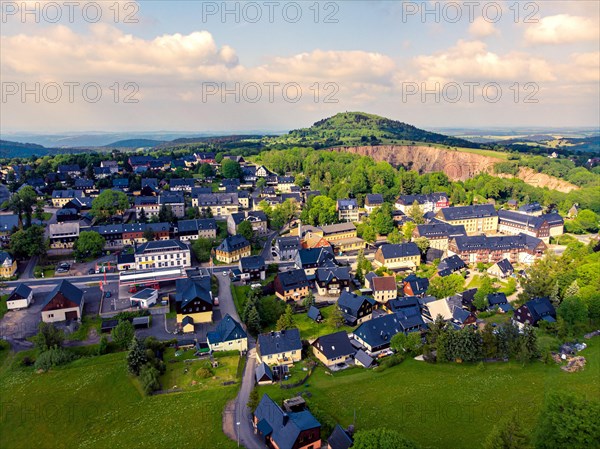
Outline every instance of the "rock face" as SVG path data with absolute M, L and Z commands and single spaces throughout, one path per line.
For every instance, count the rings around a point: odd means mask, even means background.
M 386 145 L 382 146 L 343 147 L 331 149 L 333 151 L 342 151 L 370 157 L 377 161 L 385 161 L 394 166 L 402 166 L 409 170 L 414 170 L 420 173 L 435 172 L 443 172 L 453 181 L 465 180 L 483 172 L 493 173 L 493 166 L 502 160 L 477 154 L 426 146 L 409 145 L 393 146 Z
M 414 170 L 420 173 L 437 172 L 443 172 L 453 181 L 463 181 L 483 172 L 492 174 L 499 177 L 512 178 L 512 175 L 494 173 L 494 165 L 503 160 L 498 158 L 456 150 L 418 145 L 386 145 L 382 146 L 369 146 L 332 148 L 332 151 L 347 152 L 370 157 L 376 161 L 385 161 L 394 166 L 402 166 L 409 170 Z M 565 181 L 533 170 L 526 167 L 521 167 L 517 177 L 530 185 L 543 188 L 544 187 L 566 193 L 579 188 Z

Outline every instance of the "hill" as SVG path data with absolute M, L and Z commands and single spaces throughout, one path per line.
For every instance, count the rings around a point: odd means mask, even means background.
M 339 146 L 353 146 L 403 144 L 429 143 L 466 148 L 482 148 L 479 144 L 462 139 L 426 131 L 405 123 L 371 114 L 359 112 L 344 112 L 316 122 L 309 128 L 293 130 L 285 135 L 271 138 L 266 142 L 269 147 L 284 145 L 310 146 L 316 148 L 325 148 Z
M 160 145 L 164 143 L 164 141 L 149 139 L 129 139 L 125 140 L 121 140 L 103 146 L 113 148 L 133 148 L 150 147 L 154 147 Z
M 48 154 L 50 150 L 43 146 L 35 144 L 29 143 L 11 142 L 13 141 L 0 140 L 0 157 L 29 157 L 33 155 L 42 156 Z

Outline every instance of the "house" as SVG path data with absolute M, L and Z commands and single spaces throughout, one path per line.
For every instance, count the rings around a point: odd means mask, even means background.
M 229 351 L 236 350 L 240 352 L 245 352 L 248 348 L 248 342 L 247 335 L 240 323 L 235 320 L 227 313 L 219 322 L 214 331 L 208 332 L 207 339 L 209 347 L 212 352 L 223 351 Z
M 287 193 L 291 192 L 292 187 L 295 187 L 295 178 L 292 176 L 277 176 L 277 190 L 281 192 L 287 192 Z
M 398 291 L 396 283 L 396 280 L 394 276 L 375 276 L 369 279 L 369 284 L 372 291 L 373 297 L 374 300 L 379 303 L 384 303 L 391 300 L 396 299 L 398 295 Z
M 61 223 L 53 223 L 48 226 L 48 235 L 50 243 L 50 248 L 63 249 L 68 249 L 73 248 L 75 241 L 79 238 L 80 230 L 79 222 L 63 222 Z
M 303 249 L 299 250 L 296 256 L 295 263 L 296 268 L 304 270 L 307 275 L 311 275 L 315 274 L 317 268 L 331 268 L 336 267 L 335 258 L 330 248 L 312 248 L 310 249 Z
M 177 218 L 181 218 L 185 216 L 185 202 L 184 197 L 182 193 L 162 192 L 158 197 L 158 201 L 159 209 L 165 207 L 169 207 Z
M 200 211 L 210 211 L 214 217 L 226 217 L 231 214 L 239 212 L 239 202 L 237 193 L 216 193 L 212 194 L 200 194 L 192 198 L 192 207 L 198 207 Z
M 344 290 L 348 291 L 351 284 L 350 267 L 328 267 L 326 268 L 317 268 L 315 272 L 315 283 L 319 295 L 328 296 L 338 295 Z
M 466 231 L 463 225 L 452 225 L 438 221 L 437 221 L 426 224 L 417 225 L 413 232 L 413 237 L 417 238 L 420 237 L 424 237 L 428 239 L 430 243 L 430 248 L 438 249 L 445 252 L 448 248 L 448 243 L 451 238 L 458 236 L 466 235 Z
M 491 293 L 487 295 L 488 306 L 488 310 L 492 310 L 496 308 L 498 308 L 502 306 L 508 305 L 508 302 L 507 298 L 505 294 L 501 292 L 494 292 L 496 293 Z
M 362 323 L 352 334 L 355 340 L 366 348 L 367 352 L 373 354 L 389 348 L 392 337 L 398 333 L 404 331 L 396 314 L 387 314 L 376 318 L 371 319 Z
M 186 325 L 193 327 L 195 324 L 208 323 L 212 322 L 213 303 L 213 299 L 211 291 L 211 281 L 209 276 L 192 279 L 187 278 L 176 280 L 176 293 L 175 298 L 176 320 L 178 325 L 182 327 Z
M 295 259 L 296 256 L 300 247 L 300 238 L 296 236 L 292 236 L 290 237 L 280 237 L 276 239 L 274 249 L 280 260 L 288 260 Z
M 256 235 L 261 236 L 268 234 L 267 217 L 263 211 L 247 211 L 230 214 L 227 218 L 227 229 L 230 235 L 235 235 L 238 231 L 238 227 L 243 221 L 247 221 L 251 223 L 253 231 Z
M 123 245 L 132 245 L 144 243 L 146 242 L 146 238 L 144 236 L 144 232 L 146 229 L 145 223 L 130 223 L 122 225 L 123 237 Z
M 261 256 L 248 256 L 246 257 L 242 257 L 239 262 L 239 268 L 241 272 L 241 280 L 246 282 L 258 280 L 265 280 L 265 276 L 267 267 L 264 258 Z
M 344 290 L 337 301 L 337 306 L 344 316 L 347 325 L 354 326 L 365 322 L 371 319 L 375 302 L 372 298 L 365 296 L 360 296 Z
M 563 234 L 564 228 L 564 219 L 557 213 L 544 214 L 536 216 L 507 210 L 501 210 L 497 212 L 499 217 L 498 231 L 504 234 L 515 235 L 522 233 L 538 238 L 548 243 L 551 236 L 555 237 Z
M 402 282 L 402 290 L 406 296 L 424 296 L 427 291 L 429 287 L 429 279 L 425 278 L 421 278 L 414 274 L 409 274 Z
M 475 235 L 484 233 L 495 233 L 498 228 L 498 214 L 493 205 L 489 204 L 443 208 L 436 214 L 436 218 L 442 221 L 455 226 L 463 225 L 468 235 Z
M 487 273 L 494 276 L 501 278 L 505 278 L 511 276 L 514 272 L 513 266 L 508 259 L 504 258 L 493 265 L 487 269 Z
M 356 353 L 354 357 L 355 364 L 361 366 L 365 368 L 370 368 L 374 363 L 374 359 L 362 349 L 359 349 Z
M 514 236 L 463 236 L 452 239 L 449 244 L 448 254 L 452 255 L 457 254 L 467 264 L 482 262 L 485 263 L 494 263 L 506 258 L 512 263 L 518 263 L 531 264 L 534 260 L 542 257 L 547 248 L 546 244 L 540 239 L 524 234 L 519 234 Z
M 78 221 L 79 219 L 79 215 L 77 210 L 73 208 L 64 208 L 56 211 L 56 222 L 61 223 L 69 221 Z
M 189 245 L 178 240 L 171 239 L 169 240 L 149 241 L 139 246 L 135 249 L 135 264 L 138 270 L 173 267 L 182 268 L 191 267 L 191 251 Z
M 121 247 L 123 244 L 123 224 L 114 224 L 112 225 L 107 225 L 95 226 L 91 227 L 91 230 L 99 233 L 105 240 L 105 248 L 116 247 Z
M 339 253 L 364 249 L 365 243 L 363 239 L 357 237 L 357 231 L 356 227 L 352 222 L 321 226 L 319 229 L 320 233 L 325 240 L 333 246 L 335 252 Z
M 421 254 L 417 245 L 413 241 L 408 243 L 394 244 L 384 244 L 378 248 L 375 254 L 374 261 L 377 266 L 385 266 L 391 270 L 400 269 L 414 269 L 420 265 L 421 261 Z
M 313 305 L 312 305 L 309 309 L 307 313 L 307 317 L 312 320 L 318 323 L 322 321 L 323 317 L 319 309 Z
M 57 173 L 66 175 L 74 178 L 81 175 L 82 174 L 81 169 L 79 165 L 58 165 L 57 169 Z
M 152 306 L 156 304 L 158 297 L 158 290 L 151 288 L 146 288 L 130 296 L 130 302 L 132 307 L 138 307 L 142 309 L 147 309 Z
M 68 203 L 75 198 L 79 198 L 84 196 L 83 192 L 76 190 L 70 189 L 65 190 L 54 190 L 52 193 L 52 203 L 53 207 L 60 208 Z
M 255 377 L 257 385 L 265 385 L 272 384 L 274 380 L 272 369 L 264 362 L 256 366 L 255 371 Z
M 87 179 L 83 178 L 77 178 L 75 180 L 73 188 L 76 190 L 86 192 L 84 193 L 89 193 L 93 191 L 94 189 L 94 181 L 92 180 Z
M 408 213 L 416 202 L 423 213 L 433 212 L 436 213 L 441 209 L 449 206 L 449 201 L 446 192 L 436 192 L 438 193 L 411 195 L 400 195 L 395 204 L 395 208 L 406 214 Z
M 253 423 L 255 432 L 266 446 L 271 449 L 321 449 L 321 425 L 311 413 L 307 410 L 292 412 L 284 412 L 266 393 L 262 398 L 254 413 Z
M 118 162 L 114 160 L 107 160 L 105 161 L 101 161 L 100 163 L 100 167 L 108 169 L 110 173 L 114 174 L 119 172 L 119 169 Z
M 0 278 L 9 278 L 15 275 L 17 271 L 17 263 L 10 254 L 5 251 L 0 251 Z
M 195 157 L 197 162 L 199 163 L 208 164 L 216 164 L 216 159 L 215 161 L 216 156 L 214 152 L 204 152 L 200 153 L 194 153 L 194 157 Z
M 173 192 L 191 192 L 195 184 L 195 180 L 192 178 L 178 179 L 174 178 L 169 181 L 169 190 Z
M 534 203 L 529 203 L 522 206 L 518 209 L 518 211 L 529 215 L 535 216 L 539 216 L 543 214 L 543 207 L 537 202 L 532 202 Z
M 211 239 L 215 239 L 217 235 L 217 225 L 215 220 L 211 218 L 205 219 L 179 220 L 175 228 L 175 233 L 180 240 L 185 241 L 197 240 L 198 238 Z
M 257 362 L 260 363 L 264 362 L 271 366 L 284 364 L 287 365 L 299 362 L 302 358 L 302 344 L 299 330 L 295 328 L 290 329 L 265 333 L 258 336 L 256 350 Z
M 534 298 L 515 310 L 513 320 L 520 328 L 526 325 L 536 326 L 541 320 L 552 322 L 556 322 L 556 310 L 548 298 Z
M 41 313 L 41 317 L 42 321 L 48 323 L 66 321 L 80 321 L 82 317 L 84 302 L 84 292 L 66 280 L 62 280 L 46 297 L 42 306 Z
M 476 322 L 476 318 L 474 314 L 462 308 L 462 303 L 452 298 L 446 298 L 428 302 L 425 306 L 426 311 L 425 311 L 424 316 L 427 321 L 434 322 L 438 316 L 441 316 L 443 320 L 448 322 L 457 329 L 462 328 L 467 325 L 472 324 Z
M 311 344 L 314 354 L 326 367 L 330 368 L 340 364 L 344 364 L 353 358 L 356 351 L 351 344 L 347 334 L 345 331 L 339 331 L 334 333 L 320 336 Z
M 340 199 L 342 200 L 337 200 L 336 207 L 338 214 L 338 218 L 340 221 L 355 222 L 359 221 L 359 210 L 358 205 L 356 199 Z
M 19 220 L 18 215 L 14 214 L 4 214 L 0 216 L 0 236 L 3 241 L 8 241 L 8 237 L 12 234 L 14 230 L 18 229 L 19 224 Z
M 462 270 L 468 267 L 463 260 L 456 254 L 441 260 L 437 268 L 438 272 L 438 275 L 443 277 Z
M 8 296 L 6 300 L 7 308 L 8 310 L 23 309 L 28 307 L 31 303 L 33 296 L 33 290 L 29 287 L 23 283 L 19 283 L 12 291 Z
M 137 196 L 134 201 L 134 207 L 136 211 L 136 215 L 138 219 L 142 219 L 144 214 L 148 219 L 158 216 L 160 209 L 159 201 L 158 197 L 154 196 Z
M 383 195 L 379 194 L 367 194 L 365 198 L 365 210 L 369 213 L 373 212 L 374 209 L 383 205 L 384 201 Z
M 294 269 L 283 272 L 279 272 L 275 278 L 274 283 L 275 292 L 276 296 L 285 301 L 292 300 L 297 301 L 306 297 L 310 291 L 310 284 L 304 270 L 298 269 Z
M 246 239 L 246 238 L 240 235 L 233 235 L 224 239 L 216 249 L 216 259 L 221 262 L 230 263 L 238 262 L 243 257 L 251 256 L 251 245 Z

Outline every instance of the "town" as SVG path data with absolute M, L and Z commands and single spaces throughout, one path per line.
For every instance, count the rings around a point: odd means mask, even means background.
M 1 165 L 4 211 L 0 216 L 3 285 L 1 335 L 7 350 L 32 354 L 22 361 L 40 372 L 57 369 L 79 357 L 125 354 L 130 375 L 146 395 L 167 397 L 183 391 L 208 392 L 229 386 L 227 407 L 222 400 L 224 435 L 248 448 L 347 448 L 374 430 L 348 421 L 350 409 L 339 415 L 305 389 L 314 382 L 334 382 L 364 373 L 390 372 L 409 357 L 420 363 L 555 364 L 554 357 L 570 371 L 583 370 L 587 359 L 576 354 L 598 339 L 569 343 L 598 324 L 598 220 L 596 214 L 573 203 L 562 216 L 557 206 L 518 198 L 456 200 L 455 185 L 442 173 L 436 174 L 437 192 L 430 177 L 367 162 L 370 178 L 360 190 L 352 186 L 347 197 L 335 192 L 335 180 L 313 183 L 313 175 L 297 168 L 282 170 L 270 162 L 278 152 L 245 156 L 212 151 L 187 150 L 151 155 L 146 151 L 50 156 Z M 403 187 L 422 177 L 429 189 Z M 399 447 L 414 444 L 401 435 L 392 434 Z M 563 276 L 553 280 L 552 266 L 562 265 Z M 383 190 L 375 179 L 389 175 Z M 565 235 L 565 227 L 584 231 Z M 314 188 L 323 185 L 329 194 Z

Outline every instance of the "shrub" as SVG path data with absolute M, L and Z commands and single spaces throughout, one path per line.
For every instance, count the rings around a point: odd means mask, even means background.
M 55 347 L 41 353 L 36 360 L 34 366 L 37 369 L 41 369 L 47 372 L 50 368 L 62 365 L 74 360 L 75 356 L 70 352 L 62 348 Z
M 213 376 L 213 372 L 208 368 L 200 368 L 196 371 L 196 375 L 202 379 L 205 379 Z
M 393 355 L 385 358 L 381 361 L 377 370 L 381 372 L 388 368 L 398 365 L 403 362 L 405 358 L 404 354 L 398 353 L 397 353 Z
M 159 371 L 150 364 L 145 364 L 142 368 L 140 372 L 140 380 L 143 389 L 146 395 L 148 395 L 157 390 L 160 389 L 159 375 Z

